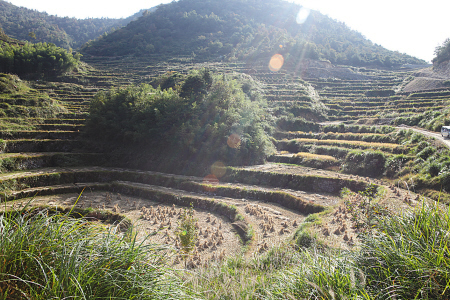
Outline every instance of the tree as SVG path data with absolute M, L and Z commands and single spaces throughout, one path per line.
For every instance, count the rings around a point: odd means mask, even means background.
M 434 65 L 438 65 L 445 61 L 446 61 L 450 60 L 450 38 L 447 38 L 441 46 L 436 47 L 434 54 L 435 54 L 435 58 L 433 58 L 432 62 Z
M 210 71 L 206 69 L 204 69 L 199 72 L 195 72 L 189 75 L 184 82 L 181 88 L 180 96 L 184 98 L 196 98 L 207 93 L 208 89 L 211 87 L 213 80 Z

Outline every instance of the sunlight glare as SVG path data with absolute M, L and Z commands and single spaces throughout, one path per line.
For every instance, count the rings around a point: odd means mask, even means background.
M 296 21 L 298 24 L 302 24 L 305 23 L 310 13 L 310 9 L 303 7 L 301 7 L 299 13 L 297 14 Z
M 231 134 L 228 138 L 227 143 L 230 148 L 239 148 L 241 143 L 241 139 L 240 139 L 239 135 L 235 134 Z
M 284 59 L 282 55 L 280 54 L 275 54 L 271 59 L 269 63 L 269 68 L 272 72 L 276 72 L 280 70 L 282 67 L 284 63 Z
M 219 181 L 215 175 L 211 174 L 209 174 L 203 178 L 203 184 L 212 185 L 216 185 L 220 182 Z M 216 188 L 213 186 L 203 186 L 204 190 L 208 192 L 212 192 L 216 191 Z
M 218 178 L 219 178 L 223 177 L 226 173 L 226 167 L 224 163 L 220 161 L 216 161 L 211 167 L 211 173 Z

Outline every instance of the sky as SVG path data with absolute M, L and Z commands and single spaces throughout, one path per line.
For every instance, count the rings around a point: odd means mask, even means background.
M 358 31 L 373 42 L 391 50 L 411 55 L 430 62 L 434 56 L 434 49 L 443 43 L 450 35 L 450 19 L 447 15 L 450 11 L 450 1 L 442 0 L 415 1 L 407 0 L 379 0 L 375 1 L 349 0 L 291 0 L 301 5 L 318 11 L 332 18 L 345 23 L 349 27 Z M 168 3 L 172 0 L 133 0 L 121 1 L 87 0 L 68 1 L 54 0 L 6 0 L 14 5 L 22 6 L 62 17 L 66 16 L 80 18 L 99 18 L 103 17 L 116 18 L 128 17 L 142 9 L 147 9 L 162 3 Z

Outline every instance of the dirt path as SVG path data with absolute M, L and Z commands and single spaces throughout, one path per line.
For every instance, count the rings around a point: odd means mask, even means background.
M 394 128 L 401 129 L 410 129 L 419 133 L 421 133 L 429 137 L 432 137 L 444 144 L 445 146 L 450 148 L 450 139 L 443 138 L 440 133 L 436 132 L 429 131 L 418 127 L 403 125 L 399 125 L 401 126 L 397 126 Z M 334 121 L 332 122 L 325 122 L 319 123 L 320 125 L 339 124 L 343 122 L 341 121 Z M 374 126 L 378 126 L 380 125 L 376 125 Z
M 397 127 L 394 128 L 403 129 L 410 129 L 414 131 L 425 135 L 429 137 L 433 137 L 434 138 L 443 144 L 447 147 L 450 148 L 450 140 L 442 137 L 440 133 L 429 131 L 421 128 L 403 125 L 401 125 Z

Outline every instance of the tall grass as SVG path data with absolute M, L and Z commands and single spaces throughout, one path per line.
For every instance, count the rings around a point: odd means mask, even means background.
M 287 245 L 270 250 L 265 254 L 249 260 L 232 258 L 220 264 L 194 271 L 184 278 L 190 286 L 206 299 L 378 299 L 450 299 L 450 252 L 449 248 L 450 216 L 448 211 L 443 211 L 437 206 L 428 207 L 424 205 L 404 215 L 391 215 L 379 218 L 377 225 L 360 238 L 359 246 L 351 250 L 336 250 L 319 247 L 314 243 L 308 248 L 299 250 L 293 246 Z
M 248 259 L 239 256 L 198 269 L 181 271 L 175 276 L 167 266 L 163 248 L 153 245 L 138 244 L 135 239 L 116 230 L 93 224 L 82 219 L 74 220 L 65 215 L 47 215 L 48 211 L 27 213 L 5 214 L 0 217 L 0 299 L 181 299 L 193 295 L 203 299 L 450 299 L 450 212 L 437 205 L 430 206 L 424 205 L 402 215 L 387 215 L 379 217 L 375 227 L 360 236 L 360 245 L 352 250 L 332 250 L 315 244 L 305 249 L 290 245 L 273 248 L 263 255 Z
M 450 295 L 450 215 L 448 210 L 444 211 L 436 204 L 429 208 L 424 204 L 413 212 L 399 217 L 386 218 L 380 222 L 379 228 L 374 235 L 365 236 L 362 250 L 356 258 L 357 264 L 366 272 L 368 285 L 382 299 L 449 299 Z
M 141 243 L 129 235 L 121 233 L 117 227 L 108 228 L 99 224 L 93 224 L 83 219 L 73 219 L 65 215 L 50 215 L 47 210 L 37 210 L 28 212 L 0 214 L 0 299 L 179 299 L 185 297 L 181 290 L 182 284 L 173 277 L 165 264 L 166 255 L 164 249 L 158 246 Z

